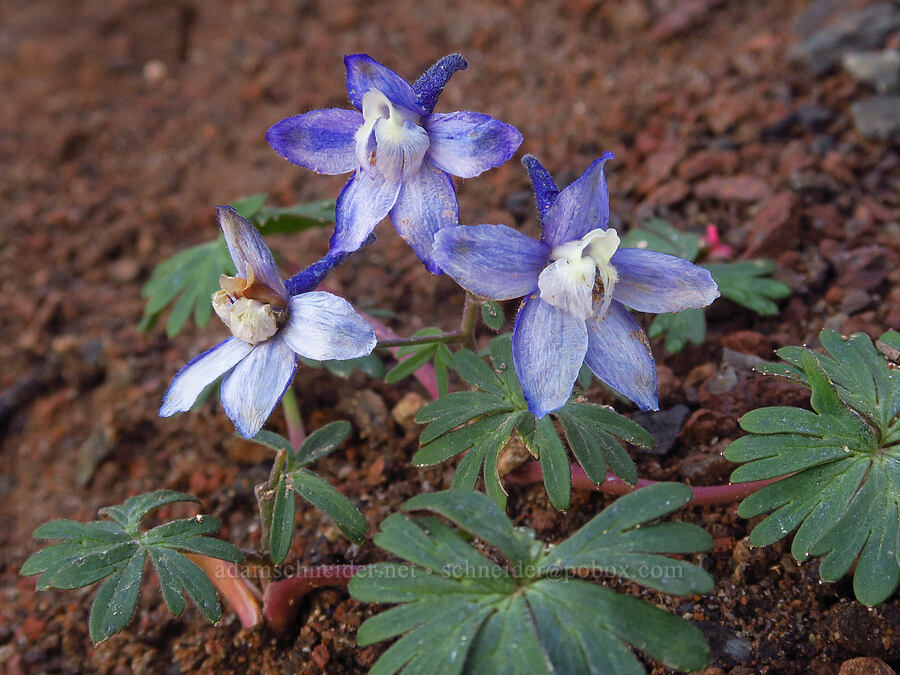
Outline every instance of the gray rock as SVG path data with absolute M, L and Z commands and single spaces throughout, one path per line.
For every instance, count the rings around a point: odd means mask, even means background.
M 849 52 L 844 54 L 842 62 L 844 67 L 855 79 L 874 86 L 879 93 L 894 93 L 900 91 L 900 51 L 888 49 L 878 52 Z
M 650 449 L 636 448 L 635 451 L 663 456 L 671 450 L 689 412 L 688 408 L 682 404 L 669 409 L 655 412 L 638 412 L 632 415 L 632 420 L 642 426 L 652 435 L 656 442 L 656 446 Z
M 900 96 L 880 95 L 855 102 L 851 107 L 854 123 L 858 131 L 867 138 L 880 141 L 895 141 L 900 142 Z
M 851 12 L 839 17 L 835 22 L 815 33 L 803 42 L 792 47 L 787 54 L 790 62 L 804 67 L 819 75 L 824 74 L 840 64 L 841 58 L 845 52 L 877 49 L 881 47 L 889 35 L 900 28 L 900 7 L 891 2 L 881 2 L 855 12 Z

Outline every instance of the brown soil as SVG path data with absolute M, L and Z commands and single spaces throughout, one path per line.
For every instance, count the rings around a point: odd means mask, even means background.
M 183 361 L 222 338 L 217 321 L 168 341 L 159 331 L 146 338 L 135 332 L 143 308 L 139 288 L 156 263 L 183 247 L 215 237 L 214 206 L 259 191 L 284 204 L 336 195 L 344 178 L 319 177 L 283 162 L 265 143 L 264 132 L 275 120 L 314 108 L 347 105 L 342 55 L 366 51 L 411 79 L 444 53 L 463 51 L 471 68 L 454 76 L 437 109 L 484 111 L 516 125 L 526 135 L 522 151 L 537 154 L 565 185 L 606 148 L 616 152 L 609 179 L 615 215 L 627 226 L 652 213 L 699 232 L 711 222 L 738 251 L 773 256 L 795 293 L 777 318 L 762 319 L 722 301 L 709 314 L 709 340 L 670 357 L 658 346 L 662 408 L 685 403 L 693 413 L 669 456 L 636 455 L 642 477 L 710 484 L 726 481 L 730 469 L 720 450 L 739 433 L 733 420 L 748 409 L 775 403 L 804 404 L 803 390 L 745 372 L 723 393 L 722 348 L 768 357 L 776 345 L 812 343 L 821 327 L 877 333 L 900 324 L 897 149 L 865 141 L 853 128 L 848 106 L 867 91 L 843 72 L 817 78 L 786 66 L 785 51 L 796 39 L 791 24 L 807 3 L 796 1 L 653 0 L 485 3 L 476 0 L 363 3 L 341 0 L 208 1 L 177 0 L 7 1 L 0 10 L 0 145 L 3 151 L 0 268 L 8 341 L 0 342 L 1 446 L 0 667 L 10 672 L 360 672 L 372 664 L 384 647 L 356 648 L 355 628 L 376 609 L 355 603 L 342 589 L 316 591 L 305 601 L 295 629 L 279 639 L 263 628 L 242 632 L 232 612 L 213 628 L 192 608 L 180 620 L 168 616 L 154 582 L 146 584 L 133 625 L 96 649 L 86 635 L 90 590 L 34 593 L 34 579 L 19 578 L 18 567 L 37 546 L 30 536 L 35 526 L 56 516 L 92 520 L 98 507 L 161 487 L 190 491 L 225 522 L 224 536 L 245 547 L 256 543 L 252 485 L 265 475 L 267 454 L 234 437 L 229 420 L 209 405 L 201 412 L 162 421 L 155 413 L 166 384 Z M 900 664 L 900 602 L 896 597 L 871 611 L 856 605 L 849 580 L 823 586 L 813 563 L 796 566 L 784 545 L 752 550 L 744 541 L 749 529 L 731 506 L 686 509 L 677 516 L 708 528 L 717 546 L 699 561 L 717 580 L 709 596 L 675 599 L 630 589 L 701 624 L 713 647 L 716 666 L 727 672 L 836 673 L 842 661 L 864 654 Z M 309 429 L 350 417 L 356 430 L 352 439 L 319 469 L 361 507 L 374 534 L 381 520 L 414 494 L 448 487 L 453 466 L 421 471 L 410 466 L 418 432 L 393 422 L 389 412 L 416 383 L 385 386 L 356 374 L 346 382 L 306 368 L 294 382 Z M 359 306 L 392 309 L 402 335 L 429 324 L 452 329 L 463 295 L 449 278 L 431 278 L 397 236 L 382 225 L 379 241 L 333 275 L 329 283 Z M 524 171 L 515 160 L 479 179 L 458 183 L 464 221 L 518 224 L 532 235 L 538 231 Z M 578 493 L 568 514 L 555 513 L 540 486 L 511 488 L 509 514 L 550 542 L 565 536 L 610 502 L 605 495 Z M 303 564 L 372 562 L 384 555 L 371 545 L 352 547 L 318 511 L 301 510 L 292 551 Z M 316 231 L 276 242 L 289 260 L 306 264 L 324 253 L 329 232 Z M 784 124 L 789 115 L 812 103 L 832 113 L 824 122 Z M 104 455 L 86 488 L 76 484 L 79 455 Z

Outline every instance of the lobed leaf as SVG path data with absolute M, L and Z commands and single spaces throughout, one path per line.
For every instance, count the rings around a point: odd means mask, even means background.
M 710 272 L 716 282 L 723 297 L 725 297 L 762 315 L 774 315 L 778 313 L 778 306 L 775 301 L 789 297 L 792 289 L 785 284 L 769 277 L 775 268 L 774 263 L 766 258 L 746 261 L 727 263 L 710 263 L 702 265 Z
M 828 354 L 822 356 L 802 348 L 779 349 L 779 355 L 789 363 L 788 372 L 778 372 L 779 366 L 769 367 L 769 372 L 787 375 L 811 388 L 811 411 L 782 407 L 764 408 L 745 414 L 740 425 L 751 434 L 732 442 L 724 453 L 728 460 L 744 463 L 731 474 L 735 482 L 783 477 L 780 481 L 763 488 L 742 501 L 737 513 L 746 518 L 769 513 L 751 532 L 750 542 L 767 546 L 797 530 L 790 551 L 799 562 L 811 556 L 824 556 L 818 569 L 824 581 L 835 581 L 855 568 L 853 583 L 857 600 L 871 606 L 887 599 L 900 582 L 900 558 L 898 554 L 898 506 L 900 499 L 900 453 L 891 440 L 895 387 L 893 373 L 866 335 L 856 334 L 845 340 L 832 331 L 823 331 L 819 337 Z
M 360 646 L 400 636 L 372 668 L 372 673 L 497 672 L 559 673 L 644 672 L 629 645 L 672 667 L 699 671 L 709 663 L 709 651 L 698 628 L 645 602 L 569 576 L 575 569 L 560 561 L 557 552 L 569 545 L 569 539 L 544 555 L 532 531 L 514 527 L 499 507 L 483 494 L 454 491 L 420 495 L 403 505 L 406 511 L 430 509 L 504 554 L 511 565 L 502 568 L 474 548 L 452 528 L 429 516 L 414 520 L 398 514 L 387 517 L 375 539 L 376 545 L 413 564 L 381 563 L 366 567 L 350 581 L 350 594 L 359 601 L 401 603 L 365 621 L 357 631 Z M 664 484 L 644 490 L 653 506 L 645 507 L 639 499 L 622 498 L 587 524 L 591 536 L 574 545 L 586 556 L 620 555 L 625 545 L 634 565 L 665 565 L 690 581 L 681 585 L 693 591 L 712 588 L 708 575 L 696 566 L 658 554 L 700 551 L 712 547 L 712 539 L 697 527 L 680 522 L 637 527 L 650 519 L 672 511 L 690 498 L 690 487 Z M 539 437 L 549 432 L 540 422 L 535 431 Z
M 220 616 L 220 609 L 214 588 L 205 574 L 177 551 L 187 551 L 234 562 L 242 562 L 243 556 L 239 550 L 227 542 L 203 536 L 220 528 L 221 524 L 215 517 L 201 515 L 162 524 L 146 532 L 138 531 L 141 518 L 149 512 L 167 504 L 180 501 L 198 501 L 195 497 L 179 492 L 162 490 L 129 498 L 124 504 L 100 509 L 100 513 L 114 520 L 86 523 L 67 521 L 51 521 L 37 528 L 34 534 L 38 539 L 62 539 L 63 543 L 48 546 L 32 555 L 19 570 L 25 576 L 40 574 L 36 586 L 38 590 L 79 588 L 105 579 L 92 604 L 89 621 L 90 638 L 97 644 L 104 641 L 127 625 L 134 613 L 144 568 L 148 555 L 157 573 L 166 605 L 175 616 L 183 612 L 185 604 L 181 588 L 185 588 L 206 617 L 215 622 Z

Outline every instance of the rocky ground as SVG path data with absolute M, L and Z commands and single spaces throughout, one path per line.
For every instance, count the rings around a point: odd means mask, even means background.
M 145 338 L 135 330 L 143 308 L 139 289 L 156 263 L 183 247 L 215 237 L 214 205 L 261 191 L 282 205 L 336 195 L 343 179 L 316 176 L 285 163 L 264 142 L 266 128 L 283 117 L 319 107 L 347 106 L 342 55 L 365 51 L 411 79 L 443 54 L 460 50 L 471 67 L 453 78 L 437 109 L 485 111 L 517 126 L 526 137 L 520 152 L 536 153 L 565 185 L 606 149 L 617 154 L 608 176 L 617 226 L 628 227 L 653 214 L 698 233 L 713 223 L 738 256 L 770 256 L 793 293 L 779 316 L 763 319 L 722 300 L 708 314 L 709 340 L 671 357 L 658 345 L 662 429 L 674 440 L 663 453 L 637 455 L 641 477 L 711 484 L 725 482 L 732 467 L 720 453 L 739 433 L 735 418 L 752 408 L 779 403 L 805 405 L 804 390 L 752 374 L 747 355 L 768 358 L 776 346 L 810 343 L 823 327 L 876 334 L 900 326 L 900 5 L 856 0 L 649 0 L 485 3 L 474 0 L 365 3 L 346 0 L 196 1 L 186 0 L 7 1 L 0 9 L 0 146 L 4 157 L 0 196 L 0 278 L 9 340 L 0 343 L 0 515 L 0 667 L 9 672 L 362 672 L 384 647 L 356 648 L 355 629 L 372 612 L 339 589 L 316 591 L 304 602 L 297 625 L 285 636 L 241 630 L 232 612 L 213 628 L 193 608 L 178 620 L 167 614 L 154 582 L 146 584 L 132 627 L 95 649 L 85 624 L 91 591 L 37 593 L 17 569 L 34 548 L 32 529 L 52 517 L 92 519 L 98 507 L 162 486 L 193 493 L 225 523 L 224 537 L 250 547 L 256 541 L 252 487 L 266 472 L 267 452 L 233 437 L 230 422 L 217 409 L 161 421 L 155 411 L 167 383 L 180 365 L 224 335 L 216 322 L 168 341 L 159 330 Z M 896 597 L 871 611 L 854 602 L 850 581 L 821 585 L 814 562 L 797 566 L 783 545 L 754 550 L 745 543 L 749 528 L 731 506 L 686 509 L 677 516 L 708 528 L 717 546 L 699 561 L 717 580 L 713 595 L 675 599 L 631 589 L 701 625 L 713 648 L 715 673 L 862 673 L 900 664 L 900 602 Z M 357 374 L 345 381 L 308 368 L 294 382 L 310 430 L 336 418 L 354 421 L 354 437 L 319 468 L 367 515 L 371 534 L 407 497 L 448 486 L 453 466 L 421 471 L 410 466 L 418 431 L 396 405 L 421 391 L 411 379 L 390 387 Z M 386 225 L 377 243 L 329 278 L 334 288 L 360 306 L 393 310 L 392 326 L 403 335 L 430 324 L 452 329 L 463 298 L 451 279 L 430 277 Z M 516 161 L 458 186 L 464 222 L 514 224 L 532 235 L 539 231 L 525 173 Z M 540 486 L 511 488 L 510 515 L 550 543 L 572 532 L 612 499 L 580 492 L 566 515 L 553 510 Z M 309 509 L 299 512 L 293 554 L 305 564 L 371 562 L 383 555 L 371 545 L 351 547 L 327 519 Z M 290 261 L 304 265 L 325 252 L 329 231 L 274 241 Z

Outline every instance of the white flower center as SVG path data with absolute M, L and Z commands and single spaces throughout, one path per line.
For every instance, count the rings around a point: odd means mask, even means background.
M 269 288 L 255 281 L 253 270 L 249 269 L 247 279 L 220 275 L 220 290 L 212 294 L 212 305 L 216 313 L 235 336 L 251 344 L 262 342 L 272 337 L 283 324 L 286 317 L 286 309 L 282 306 L 283 300 Z
M 371 88 L 362 98 L 363 125 L 355 132 L 357 158 L 361 168 L 374 178 L 379 172 L 386 180 L 395 181 L 415 173 L 419 168 L 430 143 L 427 133 L 420 125 L 420 117 L 414 112 L 393 104 L 383 93 Z
M 551 263 L 540 274 L 538 284 L 541 299 L 579 318 L 587 318 L 593 315 L 601 317 L 606 313 L 612 300 L 613 289 L 618 279 L 617 271 L 610 261 L 621 242 L 615 229 L 602 230 L 598 228 L 590 232 L 579 240 L 567 242 L 554 248 L 550 254 Z M 599 310 L 594 311 L 594 304 L 602 299 Z

